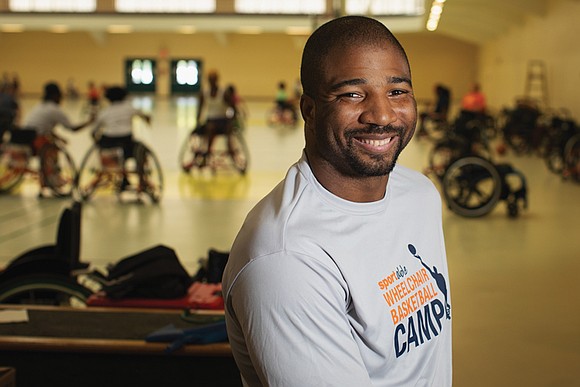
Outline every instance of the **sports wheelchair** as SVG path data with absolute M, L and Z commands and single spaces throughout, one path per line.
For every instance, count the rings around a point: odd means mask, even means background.
M 206 126 L 202 125 L 197 126 L 186 138 L 181 147 L 178 157 L 178 161 L 181 168 L 184 172 L 189 173 L 192 169 L 196 169 L 200 170 L 207 167 L 214 173 L 219 169 L 233 169 L 243 175 L 247 172 L 249 161 L 249 151 L 243 135 L 243 119 L 234 119 L 230 121 L 231 125 L 228 132 L 222 131 L 217 131 L 210 151 L 208 153 L 208 136 Z
M 114 191 L 121 202 L 123 192 L 134 192 L 140 201 L 142 194 L 147 195 L 153 203 L 158 203 L 162 195 L 164 182 L 161 165 L 156 156 L 147 146 L 138 141 L 134 141 L 132 157 L 125 159 L 122 147 L 104 147 L 94 144 L 85 155 L 81 164 L 75 183 L 76 189 L 81 200 L 85 201 L 92 197 L 96 190 L 100 189 Z
M 514 218 L 518 216 L 520 207 L 527 208 L 527 184 L 524 175 L 509 164 L 495 164 L 484 158 L 476 156 L 466 156 L 458 159 L 451 163 L 443 175 L 441 183 L 445 200 L 449 209 L 456 214 L 466 217 L 480 217 L 487 214 L 493 210 L 501 199 L 507 202 L 508 217 Z
M 80 230 L 81 220 L 81 203 L 76 201 L 62 211 L 59 221 L 56 239 L 55 243 L 41 246 L 27 250 L 12 260 L 0 273 L 0 303 L 9 304 L 35 304 L 73 306 L 84 306 L 92 291 L 77 281 L 77 275 L 88 268 L 89 264 L 79 261 L 81 234 Z
M 36 153 L 33 144 L 37 133 L 31 129 L 13 129 L 3 134 L 6 138 L 0 146 L 0 193 L 9 192 L 19 185 L 27 174 L 39 179 L 41 187 L 39 193 L 40 198 L 44 195 L 43 190 L 47 188 L 55 197 L 67 197 L 71 195 L 76 174 L 76 168 L 72 157 L 66 149 L 64 140 L 56 136 L 48 136 L 46 141 Z
M 445 172 L 452 162 L 462 157 L 473 156 L 477 156 L 490 160 L 492 155 L 487 134 L 488 123 L 487 116 L 478 116 L 468 112 L 462 112 L 446 133 L 444 137 L 440 138 L 433 146 L 428 156 L 429 166 L 425 172 L 432 173 L 441 181 Z

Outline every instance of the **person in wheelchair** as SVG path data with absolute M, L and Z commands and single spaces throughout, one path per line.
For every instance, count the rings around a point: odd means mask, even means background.
M 100 149 L 121 148 L 123 151 L 123 161 L 135 156 L 134 148 L 136 143 L 133 137 L 133 116 L 141 117 L 148 125 L 151 120 L 151 116 L 138 109 L 133 107 L 126 99 L 128 92 L 124 87 L 116 86 L 111 86 L 105 92 L 105 98 L 109 101 L 109 105 L 100 111 L 97 115 L 92 131 L 92 135 Z M 127 189 L 128 181 L 125 176 L 121 186 L 121 190 Z M 139 164 L 139 160 L 136 160 L 138 164 L 136 169 L 141 170 Z
M 419 116 L 419 122 L 417 130 L 417 134 L 419 137 L 428 135 L 425 126 L 425 120 L 431 120 L 438 123 L 447 123 L 451 102 L 451 90 L 442 84 L 437 84 L 434 89 L 436 98 L 435 101 L 435 105 L 432 111 L 428 112 L 422 112 Z
M 94 120 L 94 116 L 90 116 L 87 121 L 77 124 L 73 124 L 69 118 L 59 105 L 62 99 L 62 92 L 59 85 L 54 82 L 49 82 L 45 84 L 42 102 L 34 107 L 26 118 L 21 129 L 16 130 L 34 131 L 35 134 L 31 145 L 36 154 L 45 144 L 50 142 L 55 138 L 61 138 L 53 131 L 58 124 L 71 131 L 75 132 L 91 124 Z
M 282 81 L 278 83 L 278 88 L 276 96 L 276 106 L 280 120 L 284 120 L 285 114 L 286 112 L 290 113 L 293 121 L 297 121 L 297 113 L 295 105 L 295 101 L 292 101 L 289 97 L 287 93 L 286 86 L 286 82 Z
M 200 102 L 197 114 L 197 119 L 198 125 L 195 130 L 206 138 L 206 150 L 204 154 L 199 155 L 202 159 L 199 164 L 202 166 L 206 164 L 208 156 L 212 151 L 212 146 L 216 135 L 229 135 L 232 131 L 234 122 L 232 118 L 233 114 L 236 110 L 236 108 L 232 93 L 224 89 L 219 86 L 219 75 L 217 71 L 213 70 L 208 73 L 209 89 L 200 94 Z M 205 121 L 201 118 L 205 114 Z

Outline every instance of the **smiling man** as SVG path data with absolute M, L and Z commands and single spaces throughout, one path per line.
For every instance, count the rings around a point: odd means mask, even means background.
M 384 25 L 370 17 L 346 16 L 326 23 L 314 32 L 304 47 L 301 70 L 303 93 L 300 106 L 304 120 L 306 145 L 301 159 L 290 168 L 285 179 L 250 212 L 234 243 L 223 279 L 227 327 L 231 346 L 245 386 L 451 386 L 451 308 L 445 248 L 441 220 L 441 204 L 439 195 L 432 183 L 423 175 L 397 164 L 397 158 L 413 136 L 417 115 L 410 68 L 404 49 Z

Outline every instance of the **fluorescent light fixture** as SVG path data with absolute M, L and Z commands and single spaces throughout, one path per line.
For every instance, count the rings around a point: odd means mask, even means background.
M 96 0 L 53 0 L 49 1 L 45 0 L 9 0 L 9 9 L 13 12 L 76 12 L 83 13 L 94 12 L 96 9 Z
M 274 1 L 252 0 L 236 0 L 234 3 L 236 13 L 247 13 L 251 14 L 255 13 L 260 14 L 324 14 L 326 11 L 326 0 L 280 0 Z
M 416 16 L 424 14 L 424 0 L 346 0 L 345 7 L 346 13 L 350 15 L 355 14 L 365 14 L 386 16 L 389 15 L 405 15 Z
M 63 24 L 59 24 L 57 25 L 52 25 L 49 29 L 50 32 L 57 33 L 67 33 L 69 30 L 69 26 Z
M 432 4 L 429 16 L 426 25 L 426 29 L 429 31 L 435 31 L 438 27 L 439 22 L 443 12 L 443 7 L 446 0 L 434 0 Z
M 161 1 L 157 0 L 115 0 L 115 9 L 117 12 L 132 13 L 213 13 L 216 9 L 216 0 L 165 0 Z
M 194 34 L 197 30 L 196 26 L 188 25 L 177 26 L 177 31 L 182 34 Z
M 2 24 L 0 27 L 0 31 L 3 32 L 12 33 L 16 33 L 23 32 L 25 28 L 23 24 Z
M 107 28 L 107 32 L 112 33 L 121 34 L 126 33 L 130 33 L 133 31 L 133 27 L 130 25 L 109 25 Z
M 288 35 L 310 35 L 312 31 L 312 27 L 302 26 L 289 26 L 285 29 L 285 33 Z
M 259 26 L 240 26 L 237 30 L 238 33 L 243 34 L 252 34 L 256 35 L 261 33 L 263 32 L 263 28 Z

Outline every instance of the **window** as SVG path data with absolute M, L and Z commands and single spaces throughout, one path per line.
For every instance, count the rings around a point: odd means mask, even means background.
M 424 0 L 346 0 L 345 7 L 346 14 L 360 14 L 364 15 L 368 14 L 377 16 L 396 15 L 422 15 L 424 12 Z
M 213 13 L 216 9 L 216 0 L 198 0 L 194 1 L 188 0 L 165 0 L 161 1 L 157 0 L 115 0 L 115 8 L 118 12 L 131 13 Z
M 276 1 L 258 0 L 235 0 L 235 12 L 248 14 L 324 14 L 326 10 L 326 0 L 280 0 Z
M 94 12 L 96 9 L 96 0 L 9 0 L 9 10 L 15 12 Z

